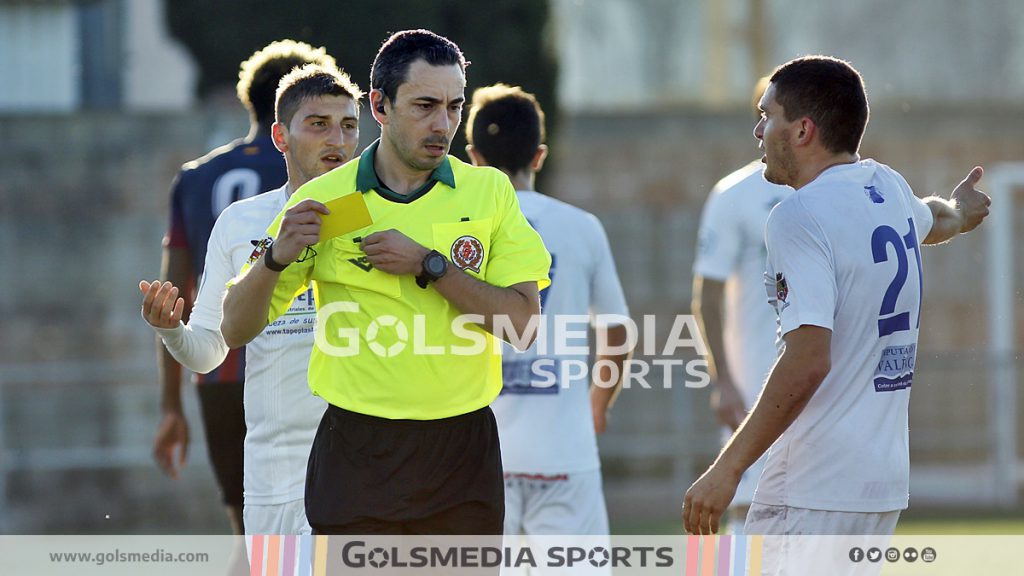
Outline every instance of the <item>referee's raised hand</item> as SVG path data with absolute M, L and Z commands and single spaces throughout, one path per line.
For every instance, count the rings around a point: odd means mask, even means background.
M 321 215 L 330 215 L 330 210 L 323 204 L 311 199 L 305 199 L 287 210 L 281 224 L 280 232 L 273 245 L 273 257 L 275 262 L 283 265 L 294 261 L 301 255 L 305 248 L 318 243 L 320 239 Z

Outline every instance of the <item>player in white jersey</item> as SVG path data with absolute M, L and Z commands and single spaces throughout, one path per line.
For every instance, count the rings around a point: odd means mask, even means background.
M 732 173 L 716 184 L 706 202 L 701 219 L 697 254 L 694 265 L 693 308 L 707 345 L 709 365 L 713 370 L 712 406 L 723 429 L 723 443 L 733 434 L 753 404 L 777 356 L 775 344 L 776 321 L 773 309 L 765 305 L 764 280 L 766 253 L 764 238 L 765 223 L 772 208 L 792 192 L 791 188 L 767 183 L 762 176 L 763 165 L 758 160 Z M 745 517 L 764 464 L 764 456 L 745 472 L 729 509 L 730 532 L 741 533 Z
M 934 197 L 919 201 L 899 174 L 885 166 L 859 157 L 858 150 L 869 113 L 862 77 L 848 63 L 829 57 L 811 56 L 791 61 L 777 68 L 759 105 L 762 116 L 754 132 L 765 152 L 765 179 L 797 190 L 772 211 L 766 232 L 770 289 L 779 320 L 783 349 L 754 408 L 708 471 L 690 487 L 684 499 L 683 518 L 686 531 L 705 534 L 717 532 L 720 515 L 731 499 L 743 471 L 771 446 L 745 529 L 751 534 L 892 534 L 900 512 L 908 503 L 909 465 L 907 411 L 920 319 L 921 281 L 920 245 L 944 242 L 977 226 L 988 213 L 989 198 L 974 188 L 983 171 L 976 167 L 947 200 Z
M 521 210 L 542 238 L 552 257 L 551 274 L 552 285 L 541 293 L 545 335 L 527 351 L 519 354 L 507 346 L 503 354 L 503 390 L 492 406 L 500 432 L 505 480 L 505 534 L 540 534 L 607 535 L 608 524 L 595 434 L 605 430 L 607 413 L 620 386 L 624 362 L 628 356 L 624 323 L 628 310 L 604 228 L 593 214 L 534 191 L 535 174 L 545 159 L 543 112 L 534 96 L 517 87 L 500 84 L 476 90 L 467 122 L 468 152 L 475 165 L 495 166 L 507 174 L 516 188 Z M 597 358 L 611 361 L 605 373 L 593 373 L 586 353 L 578 354 L 555 353 L 557 345 L 588 346 L 587 330 L 592 322 L 598 334 Z M 576 317 L 567 327 L 580 336 L 564 340 L 556 331 L 557 317 L 567 318 Z M 598 315 L 617 315 L 618 321 L 599 322 Z M 618 347 L 620 353 L 601 344 L 602 340 Z
M 267 248 L 264 231 L 299 186 L 353 158 L 358 141 L 358 104 L 363 92 L 343 73 L 332 67 L 311 64 L 286 74 L 278 88 L 273 141 L 285 157 L 289 181 L 282 188 L 230 205 L 215 223 L 209 244 L 204 275 L 188 325 L 180 322 L 184 302 L 170 283 L 142 282 L 143 315 L 178 361 L 197 372 L 209 371 L 221 362 L 229 350 L 221 333 L 222 304 L 227 282 L 248 262 L 256 261 Z M 295 299 L 287 313 L 269 326 L 245 348 L 247 356 L 244 401 L 247 430 L 244 453 L 244 527 L 247 534 L 310 534 L 303 503 L 307 461 L 312 440 L 327 405 L 309 392 L 306 375 L 314 339 L 315 310 L 311 288 Z
M 764 301 L 764 274 L 766 255 L 764 231 L 768 216 L 773 207 L 792 192 L 791 188 L 768 183 L 762 176 L 763 163 L 755 161 L 732 173 L 717 183 L 706 201 L 701 218 L 697 253 L 693 269 L 693 312 L 698 320 L 707 346 L 709 366 L 713 375 L 712 407 L 723 428 L 723 444 L 732 435 L 752 406 L 777 356 L 775 344 L 775 313 Z M 744 473 L 728 511 L 728 532 L 740 534 L 765 460 L 763 456 Z M 753 110 L 767 85 L 769 79 L 764 76 L 756 86 L 752 102 Z

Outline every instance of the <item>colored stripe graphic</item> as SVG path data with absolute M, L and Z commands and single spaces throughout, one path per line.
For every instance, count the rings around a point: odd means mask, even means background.
M 313 576 L 326 576 L 328 543 L 328 536 L 324 535 L 317 535 L 315 538 L 315 544 Z
M 731 576 L 730 566 L 732 537 L 727 535 L 726 535 L 719 538 L 718 559 L 718 576 Z
M 280 536 L 277 535 L 267 536 L 267 559 L 265 576 L 279 576 L 280 562 L 281 564 Z
M 311 576 L 312 558 L 312 550 L 313 536 L 309 535 L 302 535 L 300 538 L 300 545 L 299 568 L 298 576 Z
M 703 547 L 701 576 L 714 576 L 715 561 L 716 553 L 716 544 L 717 536 L 707 535 L 703 537 Z
M 699 551 L 700 537 L 698 536 L 692 535 L 687 537 L 686 558 L 686 567 L 685 576 L 698 576 L 697 567 L 698 569 Z
M 252 547 L 250 561 L 250 576 L 262 576 L 263 570 L 263 545 L 264 543 L 262 535 L 254 535 L 252 538 Z
M 296 537 L 293 535 L 287 535 L 285 538 L 284 543 L 282 576 L 293 576 L 295 573 L 295 569 Z
M 742 576 L 745 574 L 746 562 L 746 558 L 749 536 L 739 535 L 733 539 L 735 547 L 734 570 L 735 576 Z
M 750 543 L 750 556 L 748 568 L 748 576 L 760 576 L 761 572 L 761 566 L 763 546 L 763 536 L 752 536 Z

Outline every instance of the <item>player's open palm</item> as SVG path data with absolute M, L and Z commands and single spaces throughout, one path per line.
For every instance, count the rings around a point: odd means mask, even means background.
M 989 213 L 989 208 L 992 199 L 986 194 L 977 189 L 976 186 L 984 174 L 982 167 L 976 165 L 969 174 L 953 191 L 951 199 L 963 215 L 964 220 L 960 233 L 968 232 L 977 227 Z
M 712 466 L 688 489 L 684 497 L 682 515 L 684 528 L 687 533 L 704 535 L 719 533 L 719 524 L 723 514 L 731 502 L 735 494 L 739 478 L 730 476 L 718 468 Z
M 142 314 L 147 323 L 156 328 L 174 329 L 181 320 L 184 307 L 184 299 L 178 296 L 180 290 L 170 282 L 152 281 L 154 282 L 140 281 L 139 288 L 143 295 Z

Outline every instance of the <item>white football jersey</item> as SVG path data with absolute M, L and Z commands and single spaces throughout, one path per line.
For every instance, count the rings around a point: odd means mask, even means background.
M 763 504 L 847 512 L 883 512 L 907 508 L 909 489 L 908 407 L 919 333 L 922 278 L 920 243 L 934 224 L 930 211 L 895 170 L 871 160 L 833 166 L 778 205 L 768 219 L 767 230 L 769 299 L 779 316 L 779 337 L 805 324 L 831 329 L 831 370 L 800 415 L 772 447 L 753 501 Z
M 589 397 L 590 365 L 587 353 L 556 353 L 556 344 L 587 347 L 586 331 L 597 315 L 612 314 L 627 316 L 628 310 L 605 231 L 597 218 L 586 211 L 533 191 L 518 191 L 517 195 L 522 212 L 541 237 L 552 257 L 550 273 L 551 285 L 540 293 L 547 342 L 538 341 L 525 352 L 518 352 L 506 344 L 503 351 L 503 390 L 492 406 L 499 428 L 503 466 L 506 472 L 549 474 L 575 473 L 598 469 L 600 465 Z M 562 316 L 565 328 L 575 336 L 563 339 L 556 333 L 557 316 Z
M 776 319 L 773 309 L 764 302 L 764 276 L 767 253 L 764 238 L 766 221 L 772 208 L 792 192 L 793 188 L 768 183 L 762 176 L 764 165 L 758 160 L 734 172 L 716 184 L 706 202 L 702 214 L 694 274 L 725 283 L 725 298 L 723 335 L 727 365 L 749 409 L 759 393 L 777 356 L 775 343 Z
M 263 332 L 246 346 L 244 403 L 247 432 L 245 437 L 243 481 L 245 504 L 264 505 L 277 504 L 303 498 L 307 463 L 313 438 L 326 406 L 323 400 L 312 395 L 306 382 L 310 354 L 313 346 L 316 315 L 312 289 L 308 290 L 294 300 L 288 312 L 266 327 Z M 227 283 L 252 258 L 258 258 L 262 253 L 256 246 L 265 235 L 266 228 L 284 206 L 288 196 L 286 187 L 231 204 L 218 218 L 211 234 L 204 274 L 189 323 L 219 332 L 222 316 L 222 305 Z

